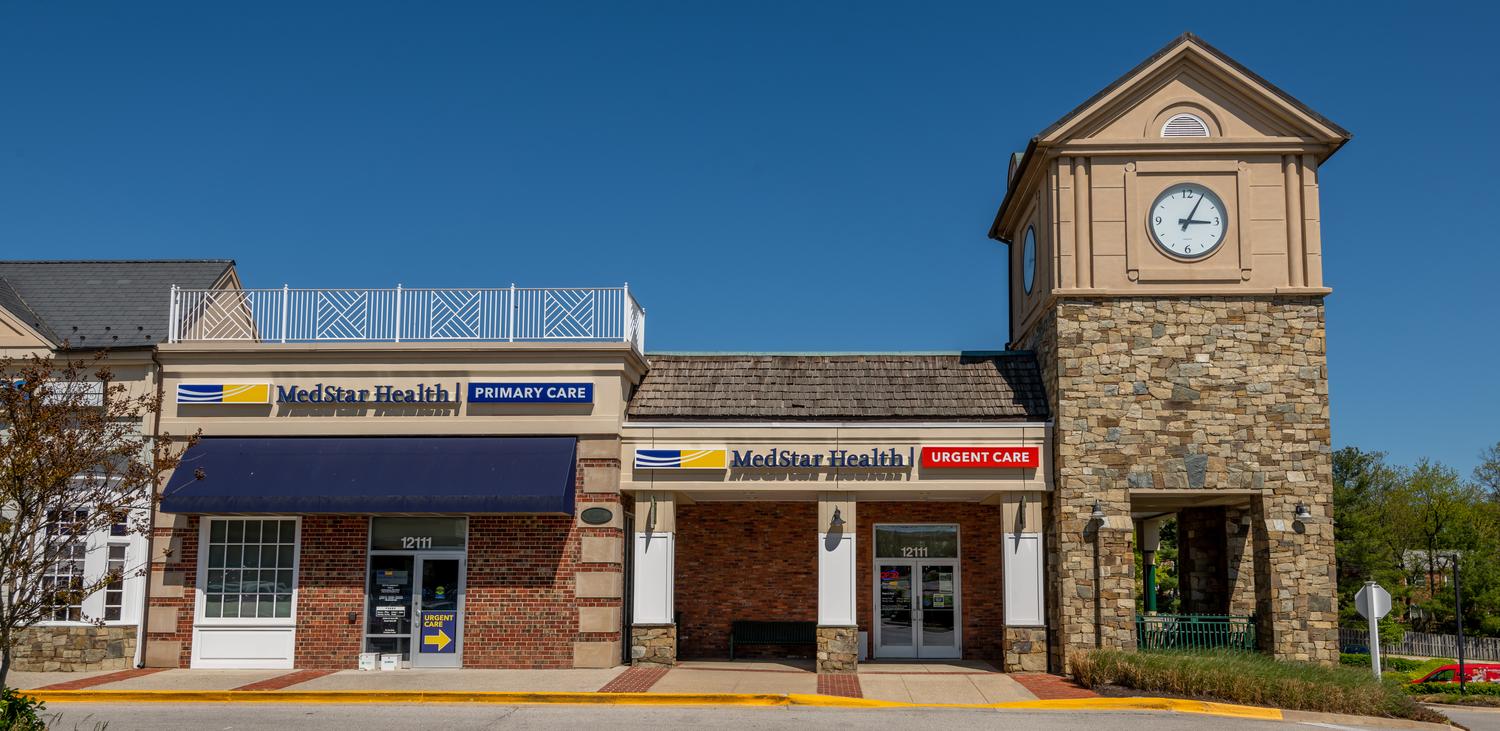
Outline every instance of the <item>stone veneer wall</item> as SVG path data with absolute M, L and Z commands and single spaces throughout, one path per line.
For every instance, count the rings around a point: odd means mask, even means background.
M 1134 568 L 1130 550 L 1130 493 L 1153 489 L 1254 490 L 1249 526 L 1255 557 L 1255 590 L 1262 646 L 1280 658 L 1335 661 L 1337 616 L 1334 604 L 1330 445 L 1324 319 L 1320 297 L 1138 297 L 1059 300 L 1019 342 L 1037 352 L 1053 407 L 1055 486 L 1049 524 L 1049 610 L 1055 655 L 1094 646 L 1134 647 Z M 1101 526 L 1087 518 L 1096 498 L 1110 517 Z M 1304 523 L 1291 520 L 1297 502 L 1308 504 L 1314 518 Z
M 136 625 L 114 625 L 101 627 L 89 625 L 50 625 L 30 627 L 21 633 L 19 641 L 12 650 L 12 670 L 41 672 L 58 671 L 68 672 L 112 670 L 123 670 L 133 667 L 137 633 Z

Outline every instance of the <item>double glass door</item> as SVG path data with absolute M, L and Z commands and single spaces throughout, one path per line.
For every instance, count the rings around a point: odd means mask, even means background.
M 907 561 L 877 559 L 877 597 L 876 658 L 957 658 L 961 656 L 958 569 L 956 560 L 924 561 Z
M 463 623 L 464 559 L 461 555 L 379 553 L 370 555 L 370 581 L 368 597 L 366 652 L 397 653 L 414 667 L 462 667 L 461 636 Z

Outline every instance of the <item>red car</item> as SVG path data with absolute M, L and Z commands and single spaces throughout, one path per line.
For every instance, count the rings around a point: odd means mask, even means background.
M 1473 663 L 1465 662 L 1464 667 L 1468 683 L 1500 683 L 1500 664 L 1494 663 Z M 1427 675 L 1411 682 L 1416 683 L 1435 683 L 1458 682 L 1459 666 L 1455 663 L 1438 667 Z

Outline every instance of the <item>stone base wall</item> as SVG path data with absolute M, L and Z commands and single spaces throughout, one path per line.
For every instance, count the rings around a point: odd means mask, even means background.
M 845 674 L 857 672 L 858 644 L 858 628 L 853 626 L 818 626 L 817 631 L 817 673 L 838 673 Z
M 36 626 L 23 631 L 12 653 L 12 670 L 34 672 L 124 670 L 133 667 L 136 647 L 137 626 Z
M 636 625 L 631 628 L 631 652 L 632 664 L 638 666 L 672 666 L 676 664 L 677 648 L 677 630 L 675 625 Z
M 1248 524 L 1249 552 L 1243 538 L 1225 547 L 1235 581 L 1225 581 L 1229 607 L 1240 610 L 1253 592 L 1266 648 L 1279 658 L 1336 661 L 1336 613 L 1325 598 L 1333 596 L 1332 485 L 1323 301 L 1316 297 L 1179 297 L 1062 299 L 1028 332 L 1018 334 L 1018 344 L 1037 352 L 1052 405 L 1055 428 L 1053 463 L 1055 489 L 1049 526 L 1049 615 L 1062 654 L 1094 646 L 1133 648 L 1134 591 L 1130 541 L 1131 500 L 1157 490 L 1236 491 L 1255 501 Z M 1091 533 L 1089 514 L 1096 499 L 1108 518 Z M 1293 512 L 1297 503 L 1308 505 L 1314 519 L 1293 526 Z M 1254 582 L 1242 581 L 1252 561 Z M 1127 558 L 1115 567 L 1112 557 Z
M 1007 672 L 1048 672 L 1047 638 L 1046 628 L 1037 627 L 1008 627 L 1005 631 L 1005 646 L 1003 670 Z

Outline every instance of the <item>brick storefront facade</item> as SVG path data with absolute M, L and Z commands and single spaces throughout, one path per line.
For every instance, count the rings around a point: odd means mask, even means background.
M 874 525 L 879 524 L 947 523 L 959 525 L 960 563 L 960 605 L 963 659 L 988 661 L 999 667 L 1003 661 L 1002 643 L 1004 635 L 1001 535 L 1001 509 L 997 506 L 966 503 L 860 502 L 857 513 L 857 602 L 860 631 L 869 633 L 869 643 L 874 644 Z
M 364 602 L 367 566 L 369 520 L 366 516 L 312 515 L 302 518 L 296 622 L 295 667 L 311 669 L 345 669 L 357 666 L 358 655 L 362 650 L 366 622 Z M 351 611 L 355 616 L 352 623 L 349 618 Z
M 731 623 L 736 620 L 817 622 L 818 614 L 817 502 L 705 502 L 692 505 L 678 504 L 675 573 L 675 607 L 681 618 L 678 637 L 678 658 L 728 657 Z M 737 648 L 736 657 L 812 657 L 814 647 L 754 646 Z

